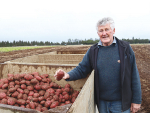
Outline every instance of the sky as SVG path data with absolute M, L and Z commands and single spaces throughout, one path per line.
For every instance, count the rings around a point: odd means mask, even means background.
M 83 40 L 92 38 L 93 39 L 99 39 L 96 29 L 96 25 L 99 19 L 106 17 L 110 17 L 114 19 L 115 23 L 115 29 L 116 31 L 114 35 L 120 39 L 124 38 L 125 39 L 132 39 L 132 37 L 140 39 L 150 39 L 150 0 L 0 0 L 0 41 L 8 41 L 10 42 L 22 40 L 23 41 L 41 41 L 60 42 L 64 41 L 66 42 L 70 39 L 76 39 Z

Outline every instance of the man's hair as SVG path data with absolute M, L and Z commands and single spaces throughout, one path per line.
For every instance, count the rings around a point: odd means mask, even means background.
M 109 17 L 105 17 L 101 19 L 97 22 L 96 30 L 97 29 L 98 31 L 98 27 L 101 26 L 108 24 L 110 24 L 111 29 L 113 30 L 115 28 L 115 24 L 113 19 Z

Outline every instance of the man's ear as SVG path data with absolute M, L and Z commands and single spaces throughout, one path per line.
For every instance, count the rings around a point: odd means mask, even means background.
M 113 34 L 115 34 L 115 27 L 113 30 Z

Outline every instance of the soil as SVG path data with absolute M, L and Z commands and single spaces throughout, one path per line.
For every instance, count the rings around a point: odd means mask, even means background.
M 131 45 L 132 48 L 135 54 L 137 66 L 138 68 L 141 81 L 142 95 L 142 103 L 141 110 L 137 113 L 150 113 L 150 45 L 148 44 L 142 45 L 138 44 L 140 45 Z M 1 52 L 0 55 L 0 63 L 5 63 L 3 62 L 11 60 L 24 57 L 33 55 L 46 53 L 54 51 L 69 50 L 67 51 L 76 50 L 89 50 L 87 49 L 91 46 L 59 46 L 57 47 L 51 47 L 39 48 L 35 49 L 21 50 L 9 52 Z

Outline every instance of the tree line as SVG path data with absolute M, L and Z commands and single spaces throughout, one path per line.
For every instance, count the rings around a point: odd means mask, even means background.
M 14 40 L 13 42 L 5 41 L 0 41 L 0 47 L 7 47 L 22 46 L 44 46 L 59 45 L 81 45 L 81 44 L 85 45 L 94 44 L 100 41 L 98 40 L 100 39 L 94 39 L 94 41 L 91 37 L 90 39 L 81 40 L 77 39 L 68 39 L 68 40 L 67 42 L 63 41 L 61 43 L 57 42 L 53 42 L 47 41 L 43 42 L 45 41 L 38 41 L 40 42 L 36 41 L 30 41 L 32 42 L 28 41 L 20 41 L 22 40 L 16 41 Z M 131 44 L 135 44 L 140 43 L 138 44 L 150 43 L 150 40 L 148 39 L 134 39 L 134 37 L 131 39 L 121 39 L 128 42 Z

